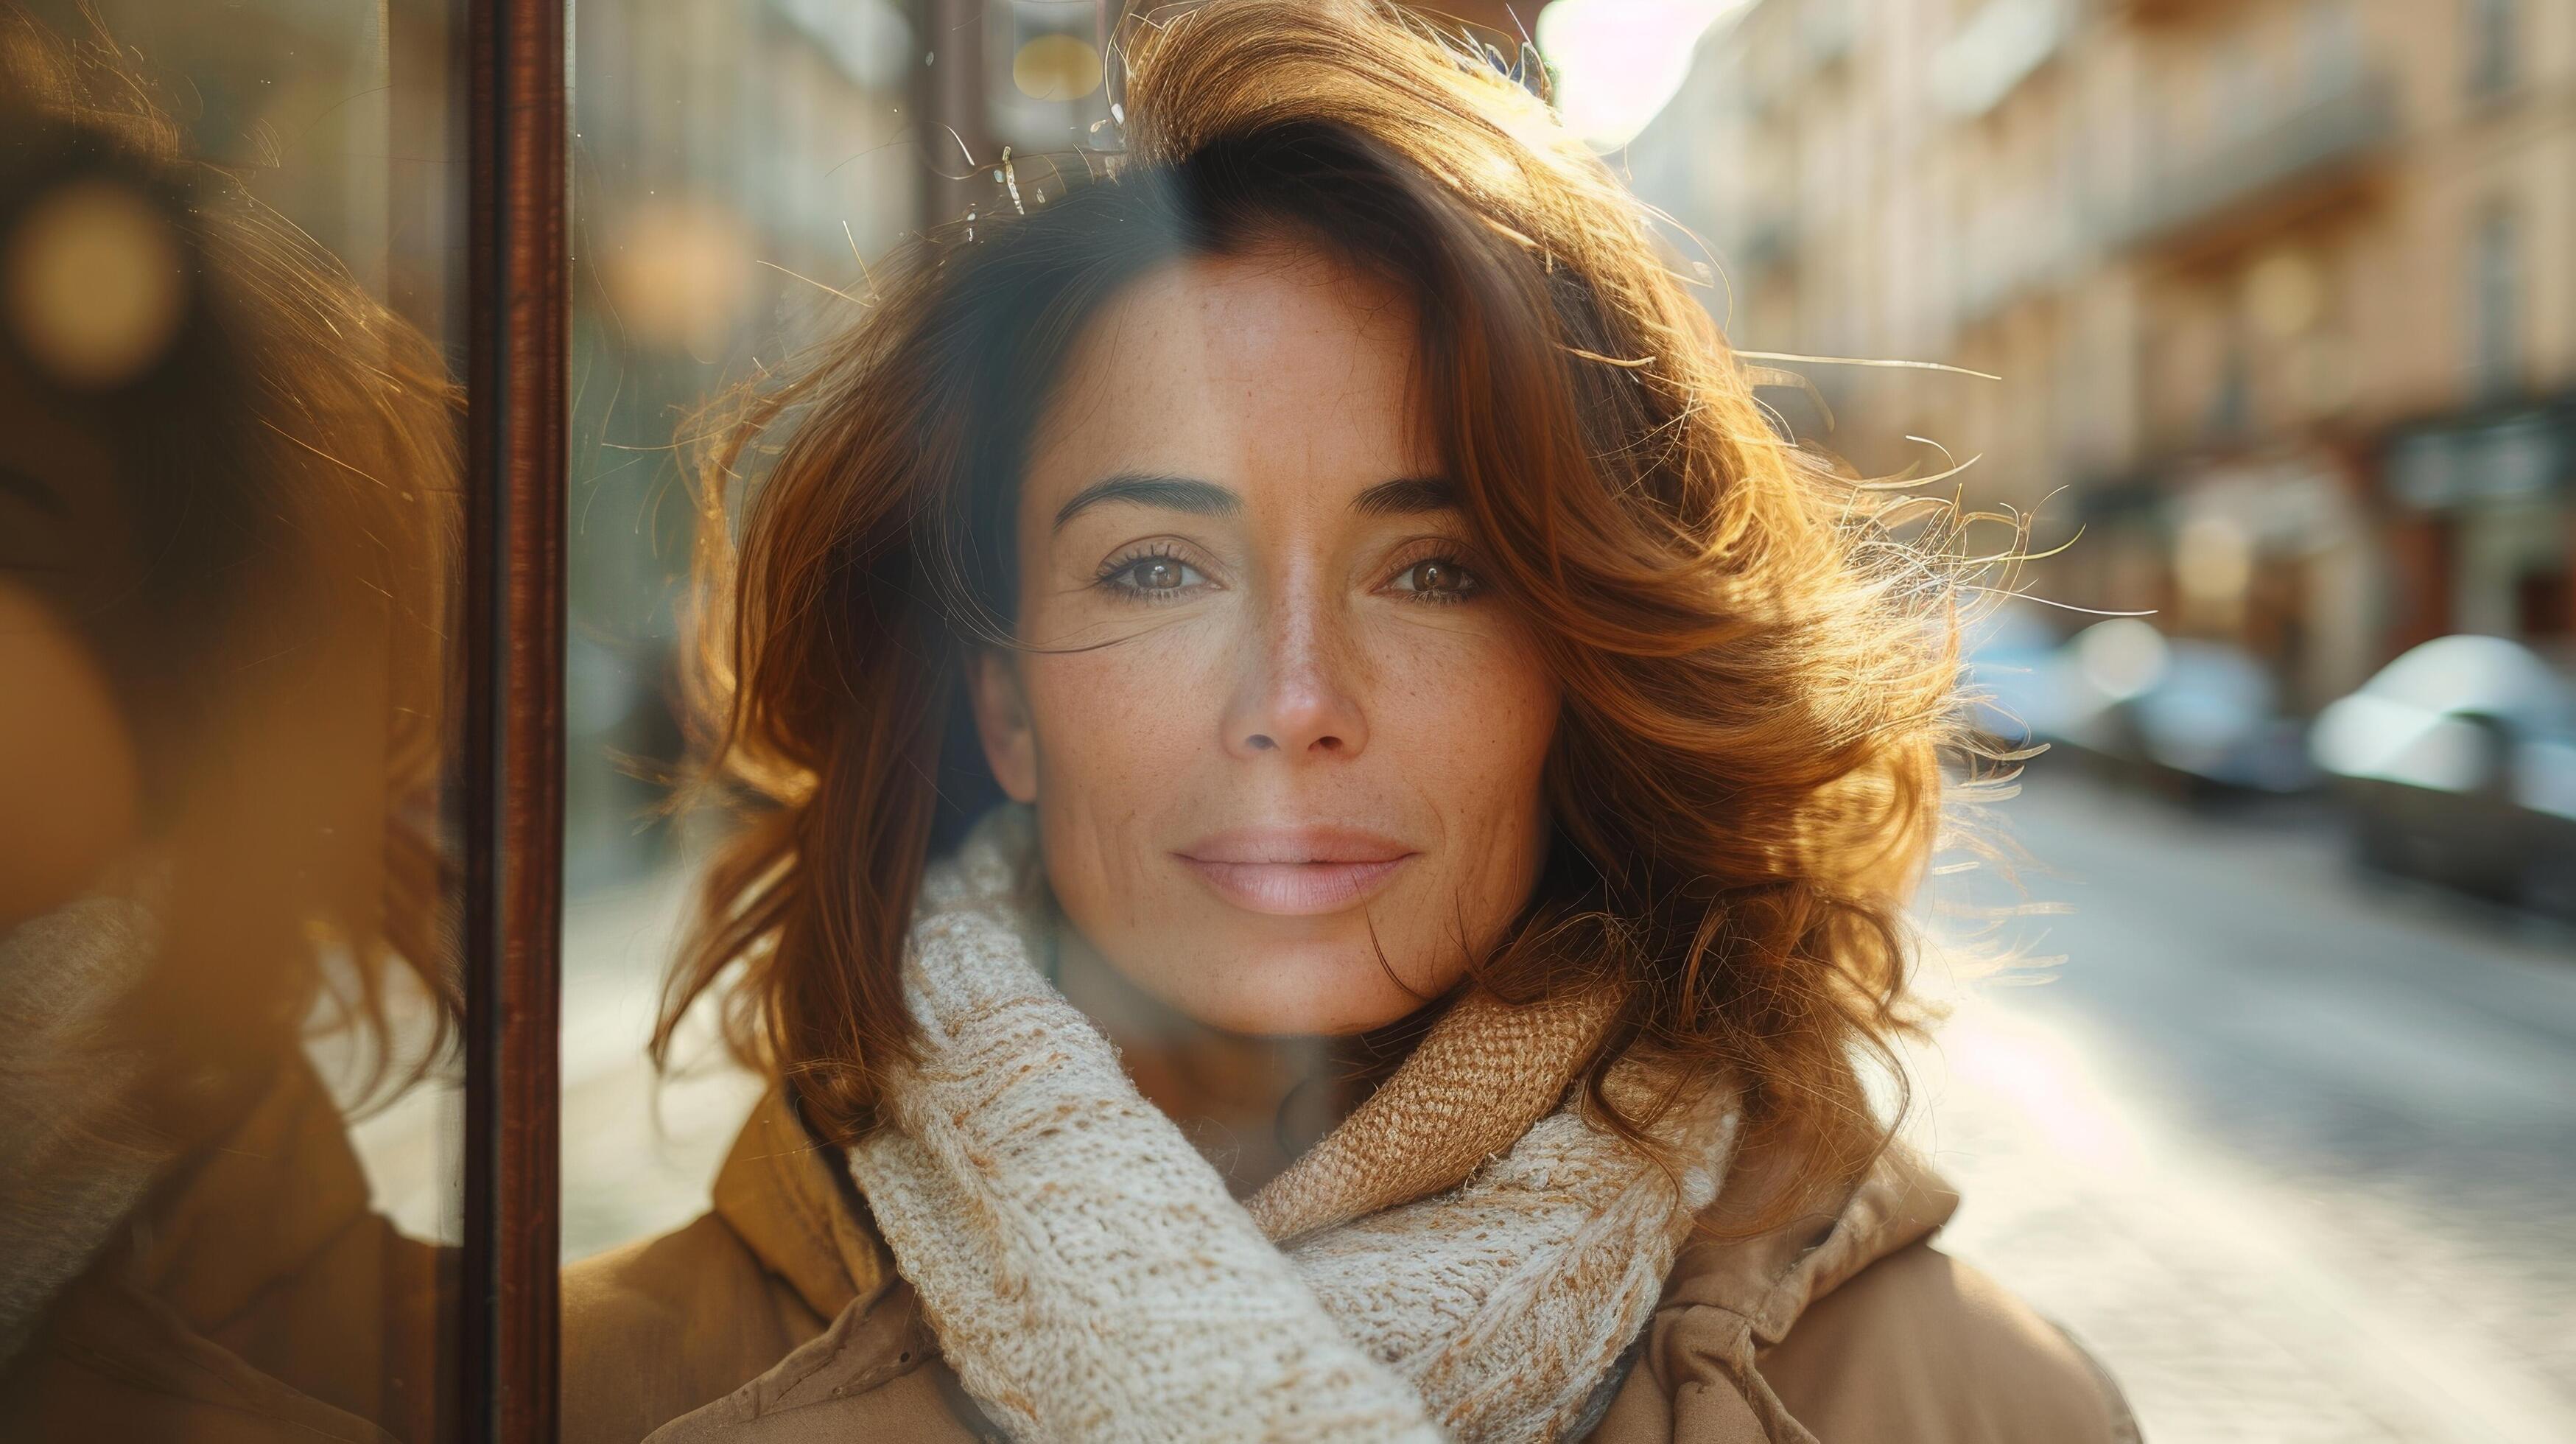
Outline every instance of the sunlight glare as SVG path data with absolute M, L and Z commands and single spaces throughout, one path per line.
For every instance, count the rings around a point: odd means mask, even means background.
M 1677 91 L 1688 73 L 1698 38 L 1715 22 L 1739 8 L 1742 0 L 1554 0 L 1539 12 L 1534 37 L 1556 79 L 1556 106 L 1567 127 L 1598 149 L 1616 149 L 1637 134 Z

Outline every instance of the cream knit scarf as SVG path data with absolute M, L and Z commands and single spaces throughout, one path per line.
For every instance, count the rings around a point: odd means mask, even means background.
M 1656 1127 L 1690 1165 L 1669 1173 L 1565 1102 L 1568 1078 L 1607 1021 L 1605 1004 L 1514 1010 L 1474 999 L 1455 1007 L 1368 1102 L 1269 1186 L 1240 1204 L 1175 1124 L 1135 1091 L 1109 1042 L 1039 971 L 1030 814 L 1005 808 L 926 878 L 906 973 L 907 997 L 925 1035 L 922 1061 L 888 1082 L 885 1122 L 851 1151 L 853 1174 L 960 1381 L 1017 1440 L 1551 1440 L 1576 1437 L 1598 1420 L 1694 1216 L 1713 1199 L 1737 1130 L 1730 1098 L 1708 1095 L 1666 1109 Z M 1609 1082 L 1622 1100 L 1650 1098 L 1645 1070 L 1622 1063 Z
M 0 932 L 0 1035 L 9 1051 L 0 1062 L 0 1262 L 0 1365 L 31 1340 L 46 1308 L 90 1264 L 144 1197 L 169 1154 L 140 1124 L 133 1095 L 151 1060 L 114 1030 L 115 1012 L 148 972 L 160 934 L 154 914 L 144 901 L 102 892 Z

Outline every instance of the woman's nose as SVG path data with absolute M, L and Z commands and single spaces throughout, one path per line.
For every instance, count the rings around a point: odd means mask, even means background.
M 1350 757 L 1366 748 L 1367 724 L 1358 686 L 1360 666 L 1352 639 L 1323 606 L 1310 602 L 1285 602 L 1274 608 L 1248 646 L 1237 690 L 1222 722 L 1224 745 L 1231 754 L 1246 758 L 1279 755 L 1295 758 Z

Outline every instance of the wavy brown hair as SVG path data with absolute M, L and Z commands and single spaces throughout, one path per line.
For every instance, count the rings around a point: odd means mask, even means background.
M 1633 1044 L 1744 1083 L 1753 1133 L 1790 1149 L 1791 1204 L 1865 1166 L 1887 1135 L 1863 1088 L 1860 1057 L 1907 1027 L 1903 904 L 1931 843 L 1941 800 L 1935 757 L 1953 717 L 1956 618 L 1938 547 L 1899 538 L 1886 493 L 1838 476 L 1780 440 L 1640 204 L 1489 58 L 1381 3 L 1218 0 L 1138 26 L 1126 54 L 1124 154 L 1011 163 L 993 200 L 897 257 L 849 332 L 723 407 L 707 430 L 698 572 L 702 741 L 711 775 L 757 799 L 748 824 L 718 856 L 664 999 L 656 1058 L 696 998 L 722 992 L 730 1046 L 783 1081 L 821 1135 L 845 1143 L 867 1127 L 882 1068 L 914 1046 L 898 983 L 907 927 L 924 864 L 996 796 L 964 712 L 962 660 L 1011 632 L 1011 517 L 1023 459 L 1054 373 L 1089 315 L 1153 265 L 1291 240 L 1391 279 L 1418 308 L 1420 391 L 1491 585 L 1529 620 L 1566 697 L 1546 780 L 1556 834 L 1546 875 L 1515 925 L 1473 972 L 1507 1001 L 1624 980 L 1631 1000 L 1589 1073 L 1594 1101 L 1609 1059 Z

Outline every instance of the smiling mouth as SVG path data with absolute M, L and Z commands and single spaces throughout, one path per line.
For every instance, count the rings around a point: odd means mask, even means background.
M 1173 854 L 1227 901 L 1248 911 L 1279 916 L 1321 915 L 1347 910 L 1367 900 L 1420 853 L 1384 838 L 1336 830 L 1265 830 L 1220 835 Z

